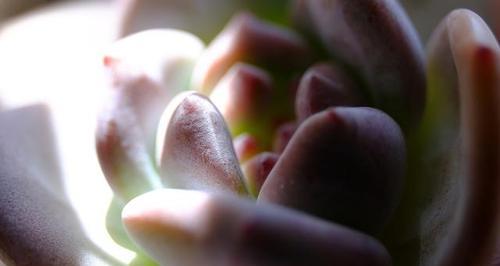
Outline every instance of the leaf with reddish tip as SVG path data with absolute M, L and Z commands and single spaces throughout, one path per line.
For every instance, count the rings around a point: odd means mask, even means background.
M 119 97 L 110 97 L 110 104 L 117 102 L 135 113 L 138 119 L 138 123 L 144 132 L 149 153 L 153 155 L 157 124 L 161 115 L 168 102 L 179 92 L 187 89 L 194 65 L 204 48 L 203 43 L 196 37 L 189 33 L 170 29 L 150 30 L 137 33 L 115 42 L 104 55 L 104 63 L 111 75 L 113 94 L 118 94 Z
M 215 38 L 201 57 L 196 66 L 193 76 L 193 88 L 207 95 L 212 91 L 214 87 L 227 71 L 237 62 L 242 61 L 284 70 L 288 71 L 307 66 L 312 60 L 312 53 L 303 39 L 293 31 L 260 21 L 256 18 L 248 13 L 241 13 L 234 16 L 223 31 Z
M 162 265 L 196 266 L 201 265 L 213 266 L 226 265 L 288 265 L 292 266 L 305 265 L 366 265 L 379 266 L 390 265 L 390 258 L 383 246 L 371 237 L 349 229 L 278 206 L 268 205 L 256 206 L 247 200 L 227 195 L 216 195 L 193 191 L 165 189 L 147 193 L 133 200 L 125 207 L 122 215 L 124 223 L 132 238 Z
M 99 161 L 104 174 L 109 184 L 113 190 L 121 199 L 126 201 L 136 196 L 160 186 L 158 182 L 159 178 L 155 168 L 154 162 L 146 147 L 143 132 L 138 126 L 139 122 L 134 112 L 126 107 L 118 105 L 119 106 L 107 106 L 110 110 L 102 112 L 99 119 L 96 134 L 96 148 Z
M 202 52 L 205 47 L 201 40 L 197 37 L 187 32 L 171 29 L 155 29 L 140 32 L 126 37 L 117 41 L 110 46 L 105 53 L 103 61 L 110 73 L 115 86 L 122 84 L 130 83 L 136 80 L 145 79 L 149 80 L 157 86 L 161 93 L 165 94 L 170 99 L 181 90 L 183 90 L 187 87 L 194 64 Z
M 420 156 L 428 160 L 413 162 L 415 169 L 429 169 L 420 172 L 427 187 L 432 189 L 426 192 L 426 197 L 432 200 L 425 207 L 421 229 L 423 248 L 423 262 L 440 265 L 483 265 L 491 258 L 500 217 L 498 215 L 500 172 L 498 165 L 500 158 L 500 68 L 500 49 L 494 35 L 480 17 L 468 10 L 456 10 L 449 14 L 435 31 L 429 43 L 429 104 L 417 144 L 420 148 Z M 422 187 L 422 177 L 411 179 L 412 183 Z
M 158 147 L 160 152 L 159 157 L 160 174 L 164 183 L 168 186 L 179 188 L 200 190 L 216 192 L 228 192 L 240 194 L 246 193 L 239 164 L 232 144 L 232 140 L 225 123 L 224 119 L 214 105 L 204 96 L 194 93 L 188 94 L 182 96 L 168 107 L 161 125 L 158 138 L 162 140 Z M 168 110 L 174 110 L 171 114 Z
M 362 97 L 359 87 L 345 72 L 337 66 L 331 63 L 318 63 L 309 68 L 305 73 L 301 79 L 296 96 L 295 107 L 296 114 L 299 121 L 303 121 L 308 117 L 329 107 L 340 106 L 361 106 L 365 102 Z
M 276 131 L 275 135 L 273 139 L 273 151 L 279 154 L 281 154 L 285 149 L 296 130 L 297 128 L 297 123 L 295 122 L 288 122 L 283 124 L 276 129 Z
M 390 117 L 378 110 L 367 108 L 338 107 L 328 109 L 312 116 L 302 123 L 293 136 L 284 152 L 264 183 L 258 198 L 258 202 L 271 202 L 298 209 L 311 214 L 373 234 L 379 233 L 388 220 L 397 205 L 402 186 L 405 169 L 405 143 L 400 129 Z
M 393 0 L 320 0 L 316 1 L 296 1 L 301 8 L 295 8 L 299 14 L 295 16 L 298 24 L 314 34 L 330 54 L 355 70 L 366 83 L 365 96 L 376 107 L 391 115 L 400 125 L 406 131 L 417 126 L 423 112 L 425 100 L 425 76 L 423 50 L 415 30 L 397 1 Z
M 273 89 L 272 79 L 268 73 L 256 67 L 247 64 L 237 63 L 226 74 L 216 86 L 210 95 L 211 100 L 221 113 L 225 119 L 230 131 L 233 136 L 246 132 L 258 136 L 260 140 L 267 135 L 270 126 L 266 119 L 272 103 Z
M 159 119 L 164 109 L 175 93 L 186 88 L 195 61 L 203 48 L 201 41 L 190 34 L 174 30 L 151 30 L 132 35 L 113 44 L 104 57 L 104 63 L 111 73 L 112 88 L 104 107 L 99 116 L 96 134 L 96 143 L 100 164 L 109 183 L 113 189 L 122 199 L 127 200 L 142 193 L 161 186 L 154 162 L 154 157 L 155 138 Z
M 235 152 L 240 163 L 240 164 L 245 162 L 263 150 L 256 138 L 249 134 L 243 134 L 238 136 L 233 140 L 233 144 L 235 151 Z
M 255 156 L 242 165 L 242 168 L 245 180 L 246 186 L 250 194 L 256 198 L 258 195 L 262 185 L 278 160 L 280 156 L 276 153 L 264 152 Z

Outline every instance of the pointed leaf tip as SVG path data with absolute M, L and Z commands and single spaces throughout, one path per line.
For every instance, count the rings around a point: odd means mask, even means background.
M 316 1 L 296 1 L 296 9 L 299 13 L 294 16 L 298 24 L 307 32 L 311 32 L 334 58 L 351 67 L 359 76 L 365 84 L 364 93 L 371 105 L 382 110 L 392 116 L 406 132 L 411 128 L 416 128 L 423 113 L 425 102 L 426 85 L 423 48 L 416 32 L 409 19 L 397 1 L 391 0 L 377 0 L 373 1 L 359 0 L 320 0 Z
M 220 79 L 228 70 L 233 65 L 239 61 L 272 67 L 280 69 L 291 70 L 304 67 L 311 62 L 313 56 L 311 51 L 304 40 L 296 33 L 288 29 L 260 21 L 254 16 L 246 12 L 242 12 L 234 16 L 223 31 L 215 38 L 203 54 L 198 62 L 193 75 L 193 87 L 205 94 L 209 94 Z
M 221 192 L 223 191 L 241 194 L 245 193 L 242 175 L 229 132 L 222 116 L 213 104 L 205 96 L 195 93 L 187 93 L 173 103 L 179 105 L 166 109 L 175 110 L 171 113 L 165 113 L 169 116 L 167 124 L 163 124 L 167 129 L 159 129 L 165 134 L 158 137 L 163 140 L 159 147 L 160 151 L 159 163 L 160 173 L 165 184 L 178 188 L 192 189 Z
M 320 63 L 314 65 L 307 70 L 301 79 L 296 96 L 295 109 L 298 121 L 303 121 L 311 115 L 333 106 L 357 106 L 366 105 L 361 94 L 360 86 L 339 67 L 331 63 Z

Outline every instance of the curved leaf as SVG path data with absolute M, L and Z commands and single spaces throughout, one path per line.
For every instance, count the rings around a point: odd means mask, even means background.
M 313 58 L 313 54 L 309 47 L 299 34 L 289 29 L 259 20 L 256 16 L 246 12 L 240 12 L 233 16 L 226 26 L 214 39 L 200 58 L 193 73 L 193 88 L 200 91 L 205 94 L 209 94 L 221 78 L 233 65 L 240 61 L 261 65 L 274 70 L 279 69 L 286 71 L 296 70 L 307 66 Z
M 412 128 L 416 128 L 423 112 L 425 101 L 425 75 L 423 51 L 418 35 L 404 12 L 396 0 L 319 0 L 315 1 L 297 0 L 295 21 L 299 26 L 319 39 L 321 43 L 332 56 L 340 60 L 354 72 L 358 74 L 366 86 L 362 88 L 365 97 L 375 107 L 384 111 L 393 117 L 401 126 L 406 133 Z
M 131 201 L 123 210 L 123 220 L 129 233 L 151 256 L 164 265 L 194 266 L 203 265 L 211 266 L 228 265 L 318 265 L 371 265 L 375 266 L 390 265 L 390 259 L 384 248 L 374 239 L 358 232 L 281 207 L 265 204 L 257 206 L 247 200 L 227 195 L 215 195 L 202 192 L 181 190 L 164 189 L 147 193 Z
M 62 178 L 58 163 L 58 155 L 53 134 L 51 115 L 47 107 L 43 105 L 35 105 L 0 113 L 0 259 L 10 265 L 89 265 L 103 263 L 111 265 L 120 264 L 94 245 L 88 238 L 81 226 L 78 218 L 64 193 Z
M 105 56 L 104 61 L 111 75 L 111 86 L 108 99 L 99 115 L 96 133 L 96 146 L 100 164 L 109 183 L 115 192 L 123 199 L 127 200 L 142 193 L 161 186 L 154 159 L 156 135 L 159 120 L 162 113 L 167 104 L 176 93 L 187 88 L 194 62 L 203 49 L 203 45 L 200 40 L 190 34 L 174 30 L 149 30 L 129 36 L 113 44 Z
M 298 120 L 302 122 L 308 117 L 329 107 L 338 106 L 363 106 L 365 102 L 359 92 L 359 86 L 347 74 L 334 64 L 330 63 L 318 63 L 309 68 L 304 74 L 300 81 L 296 96 L 295 105 L 295 111 Z
M 278 161 L 263 184 L 257 202 L 269 202 L 279 204 L 306 212 L 331 221 L 373 234 L 379 233 L 390 217 L 398 203 L 405 170 L 405 142 L 399 127 L 389 116 L 375 109 L 358 107 L 335 107 L 318 113 L 308 118 L 298 128 Z
M 158 146 L 159 152 L 158 162 L 163 183 L 167 186 L 177 188 L 201 190 L 215 192 L 225 192 L 241 194 L 247 193 L 243 184 L 243 178 L 233 146 L 231 137 L 226 126 L 224 119 L 208 98 L 196 93 L 180 94 L 177 99 L 170 103 L 162 119 L 158 135 L 159 142 Z
M 434 180 L 441 180 L 438 189 L 434 191 L 432 201 L 425 214 L 423 228 L 424 262 L 441 265 L 482 265 L 491 258 L 495 242 L 495 235 L 500 220 L 498 216 L 500 176 L 498 165 L 500 157 L 500 70 L 500 49 L 494 36 L 488 27 L 480 17 L 468 10 L 455 10 L 448 15 L 434 33 L 429 43 L 429 62 L 430 90 L 436 91 L 429 94 L 437 96 L 428 110 L 431 117 L 435 111 L 448 112 L 438 118 L 451 119 L 452 123 L 440 124 L 441 120 L 428 120 L 423 129 L 423 136 L 439 136 L 439 132 L 451 132 L 456 129 L 461 130 L 459 134 L 442 143 L 446 145 L 437 154 L 434 147 L 429 147 L 429 151 L 442 158 L 448 156 L 453 162 L 444 166 L 445 171 L 430 171 L 424 174 L 434 174 Z M 447 101 L 438 95 L 450 95 Z M 439 109 L 432 109 L 437 104 L 443 104 Z

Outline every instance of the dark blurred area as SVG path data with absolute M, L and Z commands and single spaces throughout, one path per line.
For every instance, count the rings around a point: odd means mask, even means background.
M 24 12 L 28 10 L 42 6 L 42 5 L 57 2 L 60 0 L 0 0 L 0 21 L 6 19 Z
M 434 29 L 441 20 L 443 18 L 454 9 L 461 8 L 469 9 L 481 16 L 496 33 L 498 39 L 500 20 L 500 0 L 400 0 L 401 3 L 410 17 L 421 36 L 422 40 L 427 40 Z
M 499 37 L 500 33 L 500 0 L 393 0 L 400 2 L 414 23 L 423 40 L 427 40 L 432 31 L 442 18 L 452 10 L 458 8 L 465 8 L 470 9 L 480 15 L 490 26 L 494 30 Z M 87 2 L 76 0 L 0 0 L 0 22 L 7 19 L 20 14 L 29 10 L 37 8 L 47 4 L 51 4 L 57 2 Z M 173 0 L 144 0 L 153 3 L 170 2 Z M 99 0 L 104 2 L 109 1 L 118 1 L 116 0 Z M 188 2 L 190 0 L 183 0 Z

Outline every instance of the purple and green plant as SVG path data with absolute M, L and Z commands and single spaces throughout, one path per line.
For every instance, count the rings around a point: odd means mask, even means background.
M 109 94 L 99 115 L 96 132 L 96 149 L 102 171 L 115 195 L 106 219 L 108 231 L 116 242 L 137 253 L 133 265 L 496 265 L 500 176 L 500 49 L 496 38 L 483 20 L 470 10 L 453 10 L 436 28 L 425 49 L 406 14 L 395 0 L 245 1 L 123 1 L 122 36 L 106 53 L 103 61 L 110 75 Z M 24 238 L 30 207 L 18 214 L 9 210 L 28 197 L 47 198 L 43 188 L 35 193 L 11 189 L 8 182 L 0 199 L 0 227 L 0 254 L 10 264 L 28 265 L 52 246 L 38 247 L 45 239 Z M 111 264 L 119 262 L 102 253 L 72 227 L 71 214 L 61 228 L 73 236 L 57 241 L 58 229 L 46 225 L 52 244 L 76 243 Z M 19 160 L 6 155 L 14 149 L 0 137 L 3 178 L 19 173 L 29 176 Z M 42 260 L 42 264 L 73 263 L 74 254 L 61 253 Z M 50 209 L 35 216 L 44 222 L 54 215 Z M 7 112 L 0 117 L 1 123 L 7 125 L 15 112 Z M 171 28 L 143 30 L 157 23 Z M 16 238 L 29 242 L 16 245 Z

